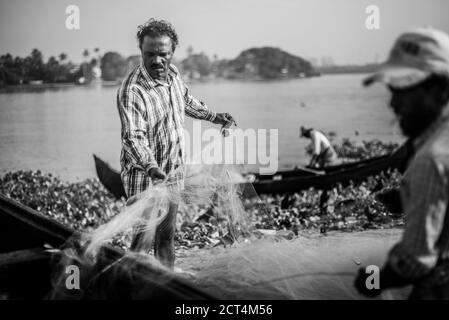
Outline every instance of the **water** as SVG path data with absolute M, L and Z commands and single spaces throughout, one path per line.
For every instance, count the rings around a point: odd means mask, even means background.
M 194 95 L 207 103 L 214 111 L 232 113 L 240 128 L 275 128 L 279 130 L 279 164 L 282 169 L 306 162 L 304 147 L 308 141 L 298 138 L 299 125 L 312 126 L 327 132 L 334 131 L 338 138 L 347 137 L 357 140 L 378 138 L 384 141 L 402 141 L 398 128 L 392 122 L 393 116 L 388 107 L 388 92 L 380 85 L 366 90 L 360 86 L 364 75 L 330 75 L 317 78 L 270 82 L 231 82 L 225 81 L 191 84 L 190 89 Z M 120 150 L 120 123 L 115 103 L 116 87 L 84 87 L 69 86 L 60 88 L 5 92 L 0 93 L 0 171 L 24 169 L 38 169 L 58 175 L 64 179 L 74 181 L 95 176 L 92 154 L 97 154 L 118 169 Z M 186 118 L 186 129 L 191 130 L 193 120 Z M 209 128 L 214 125 L 203 122 L 202 127 Z

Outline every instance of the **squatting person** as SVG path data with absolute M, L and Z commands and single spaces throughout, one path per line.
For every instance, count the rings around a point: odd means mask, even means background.
M 306 128 L 302 126 L 300 128 L 300 138 L 306 138 L 311 140 L 311 144 L 313 152 L 311 160 L 307 167 L 314 168 L 322 168 L 336 163 L 338 159 L 337 153 L 324 133 L 321 132 L 312 128 Z
M 178 70 L 171 62 L 175 49 L 178 44 L 178 36 L 175 30 L 169 22 L 162 20 L 151 19 L 146 23 L 138 28 L 137 36 L 142 62 L 124 80 L 117 93 L 117 105 L 121 121 L 121 140 L 122 144 L 121 159 L 121 176 L 130 204 L 137 195 L 161 180 L 178 182 L 182 189 L 182 181 L 184 177 L 184 144 L 183 125 L 185 115 L 198 119 L 205 120 L 224 126 L 234 122 L 233 118 L 229 114 L 212 112 L 205 104 L 192 96 L 182 79 Z M 157 228 L 154 243 L 154 250 L 156 258 L 169 268 L 174 268 L 174 240 L 176 216 L 179 206 L 175 203 L 170 203 L 166 217 Z M 130 249 L 147 252 L 151 250 L 152 243 L 144 243 L 144 232 L 136 232 Z
M 414 152 L 403 178 L 401 190 L 401 199 L 405 213 L 406 223 L 402 238 L 389 253 L 387 261 L 380 273 L 380 289 L 368 289 L 365 282 L 368 276 L 362 268 L 354 284 L 360 293 L 370 296 L 376 296 L 383 290 L 393 287 L 399 287 L 412 284 L 413 289 L 409 299 L 449 299 L 449 219 L 448 210 L 449 188 L 449 37 L 445 32 L 427 28 L 406 32 L 397 39 L 387 61 L 379 71 L 365 80 L 366 86 L 377 81 L 385 83 L 391 91 L 392 96 L 390 104 L 399 121 L 403 134 L 412 139 Z

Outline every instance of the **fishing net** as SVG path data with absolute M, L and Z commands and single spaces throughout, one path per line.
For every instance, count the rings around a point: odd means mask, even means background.
M 193 165 L 187 167 L 186 177 L 183 182 L 183 186 L 177 181 L 165 181 L 157 184 L 140 194 L 118 215 L 106 224 L 89 234 L 85 235 L 84 240 L 88 244 L 86 250 L 87 255 L 94 257 L 104 243 L 119 234 L 127 232 L 141 232 L 145 233 L 144 241 L 150 243 L 154 240 L 156 228 L 167 215 L 170 203 L 177 203 L 180 212 L 186 213 L 199 208 L 214 208 L 214 214 L 222 220 L 226 220 L 232 237 L 237 238 L 237 233 L 243 233 L 248 231 L 249 223 L 248 217 L 243 206 L 242 195 L 248 196 L 248 191 L 250 187 L 245 185 L 242 176 L 232 166 L 222 165 L 209 166 Z
M 55 276 L 53 297 L 63 298 L 72 297 L 84 297 L 87 293 L 79 290 L 75 296 L 64 288 L 67 276 L 64 272 L 68 266 L 75 265 L 82 269 L 83 277 L 83 286 L 91 288 L 89 296 L 95 291 L 95 296 L 102 298 L 107 297 L 103 295 L 98 296 L 98 291 L 102 291 L 106 294 L 105 288 L 98 290 L 99 280 L 106 273 L 110 279 L 117 279 L 119 273 L 121 279 L 130 278 L 136 278 L 136 269 L 144 263 L 152 273 L 147 274 L 137 272 L 140 277 L 151 283 L 150 287 L 170 286 L 167 284 L 177 277 L 173 272 L 160 264 L 152 255 L 128 251 L 123 257 L 112 266 L 107 265 L 108 257 L 105 257 L 104 246 L 120 235 L 125 234 L 131 235 L 140 232 L 145 236 L 140 240 L 148 244 L 153 242 L 157 228 L 167 215 L 170 203 L 177 203 L 180 211 L 185 213 L 191 211 L 198 212 L 200 208 L 213 208 L 215 218 L 223 222 L 226 226 L 227 235 L 232 238 L 233 242 L 243 235 L 249 234 L 250 220 L 244 209 L 244 198 L 253 196 L 251 185 L 246 183 L 236 166 L 220 165 L 188 165 L 185 173 L 186 177 L 182 183 L 168 179 L 152 186 L 130 201 L 124 210 L 107 223 L 89 233 L 85 233 L 70 241 L 62 252 Z M 133 297 L 139 297 L 143 292 L 148 293 L 148 283 L 144 290 L 133 289 Z M 156 277 L 155 272 L 165 275 Z
M 147 189 L 125 207 L 123 211 L 107 223 L 90 233 L 82 235 L 67 245 L 67 249 L 62 251 L 58 258 L 52 298 L 93 298 L 97 299 L 124 298 L 136 299 L 153 298 L 168 298 L 189 299 L 208 298 L 208 292 L 214 297 L 232 299 L 356 299 L 361 298 L 354 290 L 352 284 L 360 264 L 365 265 L 374 264 L 381 266 L 389 248 L 397 237 L 356 237 L 349 234 L 337 237 L 299 238 L 293 241 L 279 241 L 278 237 L 259 239 L 251 235 L 252 217 L 247 210 L 251 204 L 251 212 L 269 214 L 251 184 L 245 181 L 242 175 L 243 167 L 226 165 L 187 165 L 183 187 L 176 181 L 166 180 Z M 105 250 L 105 245 L 120 234 L 132 234 L 137 231 L 144 232 L 144 241 L 149 243 L 153 241 L 157 227 L 166 216 L 170 203 L 177 203 L 182 214 L 195 216 L 209 208 L 213 208 L 214 219 L 224 222 L 233 246 L 215 255 L 209 254 L 207 259 L 202 259 L 200 255 L 184 262 L 185 269 L 196 270 L 196 275 L 188 279 L 203 289 L 199 293 L 183 281 L 184 277 L 164 267 L 150 254 L 144 254 L 128 251 L 123 255 L 111 256 L 111 251 Z M 67 268 L 71 264 L 79 267 L 81 276 L 80 291 L 67 290 Z M 386 294 L 383 298 L 404 298 L 404 293 Z
M 212 260 L 203 260 L 194 256 L 184 261 L 183 267 L 194 265 L 197 271 L 194 282 L 206 290 L 219 293 L 221 298 L 229 299 L 363 299 L 352 286 L 359 267 L 373 265 L 381 267 L 384 263 L 388 250 L 398 238 L 399 232 L 395 231 L 389 231 L 371 232 L 348 234 L 337 234 L 325 236 L 313 235 L 305 235 L 294 240 L 280 240 L 271 239 L 255 240 L 248 243 L 240 243 L 229 249 L 215 250 Z M 386 291 L 378 298 L 385 299 L 405 299 L 409 292 L 409 288 Z

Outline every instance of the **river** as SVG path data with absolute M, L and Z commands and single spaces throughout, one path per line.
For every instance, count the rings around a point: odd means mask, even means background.
M 389 94 L 381 85 L 366 89 L 361 86 L 361 81 L 365 75 L 328 75 L 315 78 L 260 82 L 218 81 L 190 84 L 192 94 L 204 101 L 215 111 L 232 113 L 241 129 L 278 129 L 278 138 L 279 168 L 288 168 L 307 161 L 304 148 L 307 140 L 297 138 L 299 125 L 312 126 L 327 132 L 336 132 L 337 140 L 346 137 L 359 141 L 377 138 L 386 142 L 399 142 L 403 140 L 393 119 L 393 115 L 387 106 Z M 95 176 L 92 154 L 97 154 L 118 169 L 120 150 L 120 125 L 115 99 L 118 86 L 65 86 L 56 88 L 23 89 L 5 90 L 0 93 L 0 172 L 22 169 L 38 169 L 58 175 L 65 180 L 76 181 Z M 192 131 L 192 120 L 186 117 L 186 129 Z M 212 124 L 202 124 L 202 128 L 211 128 Z

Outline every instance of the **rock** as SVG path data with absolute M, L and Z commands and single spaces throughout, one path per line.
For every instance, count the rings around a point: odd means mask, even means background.
M 263 236 L 275 236 L 276 234 L 276 230 L 266 229 L 256 229 L 255 233 L 258 233 Z
M 279 230 L 276 232 L 276 236 L 279 237 L 283 238 L 287 240 L 291 240 L 295 238 L 295 233 L 293 231 L 287 230 Z

